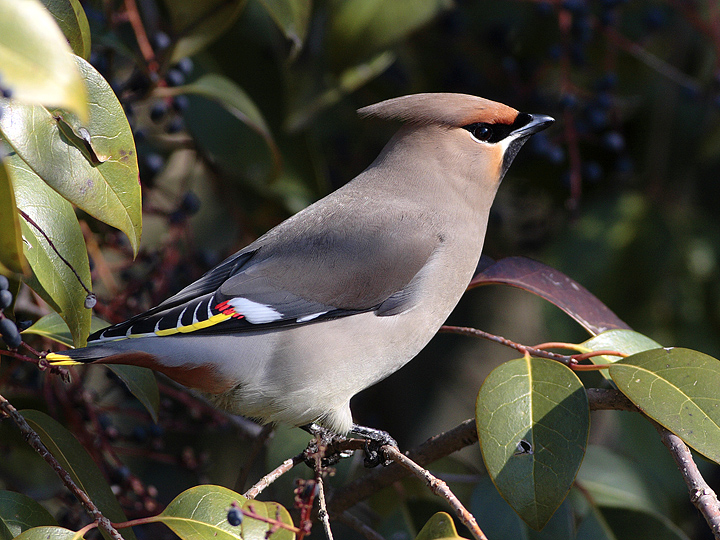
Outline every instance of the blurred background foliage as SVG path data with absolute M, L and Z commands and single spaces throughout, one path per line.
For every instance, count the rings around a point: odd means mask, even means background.
M 373 160 L 397 126 L 358 119 L 355 109 L 384 99 L 414 92 L 462 92 L 500 101 L 523 111 L 553 115 L 557 124 L 528 142 L 506 177 L 492 212 L 484 253 L 494 258 L 524 254 L 552 265 L 587 287 L 632 327 L 665 345 L 687 346 L 720 357 L 720 181 L 720 5 L 710 0 L 314 0 L 165 0 L 83 2 L 92 33 L 91 63 L 111 84 L 126 111 L 135 135 L 143 190 L 144 231 L 139 257 L 132 262 L 130 246 L 120 233 L 84 215 L 99 315 L 113 323 L 153 306 L 286 217 L 354 177 Z M 225 419 L 162 382 L 161 421 L 156 426 L 139 406 L 125 404 L 121 390 L 96 369 L 81 384 L 99 399 L 98 412 L 86 441 L 96 452 L 122 500 L 139 515 L 165 504 L 182 489 L 203 480 L 234 487 L 253 446 Z M 439 335 L 413 363 L 353 400 L 356 421 L 389 431 L 406 448 L 473 415 L 475 394 L 489 370 L 515 353 L 457 336 Z M 604 452 L 612 449 L 658 510 L 694 538 L 710 537 L 654 430 L 626 412 L 595 414 L 590 441 L 599 445 L 580 473 L 590 479 Z M 486 286 L 468 293 L 449 321 L 478 327 L 523 343 L 585 340 L 585 332 L 559 311 L 524 292 Z M 67 412 L 86 395 L 67 393 L 58 379 L 48 380 L 34 370 L 3 360 L 0 387 L 13 402 L 50 411 L 76 428 L 90 421 Z M 58 493 L 58 483 L 37 464 L 31 474 L 17 475 L 36 459 L 2 425 L 0 483 L 44 499 Z M 379 496 L 372 510 L 384 515 L 387 530 L 413 530 L 441 505 L 406 485 L 403 510 Z M 266 461 L 256 462 L 249 474 L 249 483 L 304 446 L 308 436 L 283 429 L 274 435 Z M 455 473 L 482 470 L 477 445 L 443 466 Z M 35 298 L 20 294 L 16 310 L 19 319 L 31 319 L 44 311 Z M 274 486 L 273 497 L 286 503 L 292 491 L 284 480 Z M 720 479 L 717 469 L 704 464 L 711 486 Z M 346 463 L 337 471 L 339 481 L 351 474 Z

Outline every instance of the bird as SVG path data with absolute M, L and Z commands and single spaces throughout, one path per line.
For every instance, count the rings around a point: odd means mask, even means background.
M 50 365 L 125 364 L 148 367 L 204 394 L 218 408 L 266 423 L 319 427 L 341 435 L 350 433 L 371 437 L 375 430 L 354 423 L 349 402 L 354 395 L 400 369 L 423 349 L 456 306 L 473 276 L 482 251 L 490 209 L 504 175 L 524 142 L 532 135 L 550 126 L 555 120 L 545 115 L 522 113 L 509 106 L 472 95 L 449 93 L 421 93 L 392 98 L 357 110 L 362 117 L 401 122 L 398 130 L 371 164 L 353 180 L 284 221 L 151 310 L 90 335 L 87 347 L 46 354 Z

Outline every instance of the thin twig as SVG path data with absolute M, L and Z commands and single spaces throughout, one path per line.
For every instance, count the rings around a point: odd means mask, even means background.
M 22 210 L 18 208 L 18 212 L 28 224 L 32 225 L 46 240 L 51 248 L 66 266 L 71 270 L 82 287 L 88 295 L 92 294 L 70 262 L 60 253 L 52 241 L 42 228 L 26 213 Z
M 335 517 L 336 520 L 346 525 L 362 535 L 368 540 L 386 540 L 377 532 L 368 526 L 355 516 L 346 511 Z
M 690 499 L 704 517 L 716 539 L 720 539 L 720 503 L 715 492 L 710 487 L 702 476 L 693 458 L 689 448 L 679 437 L 653 421 L 654 426 L 660 434 L 662 441 L 668 449 L 673 457 L 688 488 L 690 495 Z
M 53 469 L 65 485 L 80 501 L 91 516 L 99 528 L 106 532 L 113 540 L 123 540 L 122 536 L 114 527 L 109 519 L 104 516 L 89 497 L 73 480 L 70 475 L 59 463 L 46 447 L 39 436 L 25 420 L 25 418 L 0 394 L 0 409 L 17 425 L 26 441 Z
M 528 353 L 533 356 L 555 360 L 567 365 L 576 363 L 572 356 L 558 354 L 533 347 L 520 344 L 503 337 L 474 328 L 443 325 L 438 332 L 447 333 L 451 333 L 473 337 L 478 337 L 489 340 L 514 349 L 524 354 Z
M 334 540 L 329 518 L 326 501 L 322 467 L 322 459 L 324 456 L 326 447 L 322 443 L 319 436 L 315 436 L 318 440 L 318 446 L 319 450 L 318 454 L 315 458 L 315 478 L 318 488 L 318 502 L 319 506 L 318 513 L 318 518 L 322 524 L 325 534 L 327 540 Z
M 428 487 L 437 495 L 445 498 L 461 521 L 468 529 L 477 540 L 487 540 L 474 517 L 464 506 L 453 492 L 449 488 L 445 482 L 434 476 L 428 471 L 400 452 L 397 448 L 385 445 L 383 449 L 386 455 L 410 471 L 416 476 L 425 482 Z
M 242 495 L 248 499 L 254 499 L 265 489 L 281 476 L 290 470 L 298 464 L 303 462 L 304 460 L 305 453 L 303 452 L 291 458 L 287 459 L 278 467 L 266 475 L 246 492 Z

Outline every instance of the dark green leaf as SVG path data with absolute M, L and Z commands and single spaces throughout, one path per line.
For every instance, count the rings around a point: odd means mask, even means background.
M 590 510 L 580 522 L 577 529 L 575 540 L 618 540 L 602 514 L 596 506 L 592 506 Z
M 590 445 L 587 450 L 585 458 L 577 476 L 577 484 L 591 496 L 593 501 L 600 506 L 614 506 L 639 510 L 660 514 L 663 510 L 657 499 L 657 488 L 647 483 L 639 467 L 633 461 L 615 453 L 605 447 Z
M 73 435 L 52 418 L 37 410 L 22 410 L 21 413 L 29 424 L 38 434 L 44 444 L 60 464 L 70 475 L 75 482 L 90 498 L 107 518 L 116 523 L 128 521 L 124 513 L 102 473 L 91 457 Z M 126 540 L 134 539 L 134 535 L 130 529 L 125 529 L 121 532 Z
M 31 529 L 22 533 L 14 540 L 74 540 L 76 533 L 70 530 L 56 526 L 45 526 Z
M 20 2 L 16 0 L 0 0 L 0 75 L 3 87 L 9 88 L 12 92 L 13 99 L 33 104 L 55 106 L 75 111 L 81 118 L 87 118 L 88 113 L 87 94 L 81 75 L 76 66 L 72 52 L 62 32 L 53 18 L 47 10 L 39 1 L 31 0 Z
M 165 4 L 170 16 L 174 35 L 179 37 L 172 54 L 171 62 L 176 62 L 182 58 L 193 55 L 206 47 L 231 27 L 244 8 L 246 0 L 206 0 L 199 2 L 192 0 L 165 0 Z
M 8 491 L 0 491 L 0 539 L 4 540 L 3 535 L 3 529 L 12 534 L 9 538 L 19 535 L 20 533 L 33 527 L 58 525 L 57 523 L 47 510 L 34 500 L 24 494 Z
M 14 192 L 5 162 L 0 159 L 0 265 L 15 273 L 24 273 L 27 265 L 23 256 L 22 239 Z
M 189 85 L 161 90 L 163 95 L 195 94 L 217 102 L 229 112 L 260 135 L 268 146 L 272 153 L 276 172 L 280 165 L 280 154 L 267 124 L 261 112 L 247 93 L 235 83 L 222 75 L 212 74 L 206 74 Z
M 665 516 L 654 514 L 650 514 L 636 510 L 619 508 L 602 508 L 602 513 L 617 540 L 689 540 L 688 536 Z
M 717 359 L 696 351 L 682 348 L 662 348 L 638 353 L 610 366 L 610 375 L 621 391 L 643 412 L 684 440 L 687 444 L 713 461 L 720 463 L 720 401 L 717 396 L 720 385 L 720 363 Z
M 0 118 L 0 128 L 6 140 L 35 173 L 64 197 L 98 219 L 121 230 L 129 237 L 133 250 L 137 252 L 141 231 L 141 195 L 136 154 L 132 134 L 122 107 L 108 84 L 92 66 L 79 57 L 75 57 L 89 94 L 90 106 L 90 118 L 88 123 L 82 123 L 70 112 L 52 112 L 43 107 L 22 105 L 11 100 L 2 102 L 3 114 Z M 84 142 L 68 138 L 59 127 L 62 121 Z M 101 163 L 96 163 L 89 159 L 86 141 Z
M 88 60 L 90 56 L 91 40 L 91 34 L 87 18 L 79 0 L 42 0 L 45 6 L 53 16 L 67 39 L 73 51 L 76 55 Z
M 352 65 L 363 57 L 377 52 L 394 44 L 430 21 L 440 12 L 451 7 L 453 3 L 449 0 L 408 0 L 400 2 L 387 2 L 383 0 L 334 0 L 331 4 L 330 27 L 330 47 L 339 57 L 337 61 L 345 65 Z
M 51 313 L 42 317 L 31 326 L 22 332 L 22 334 L 31 334 L 43 336 L 63 344 L 70 347 L 73 346 L 72 336 L 65 321 L 56 313 Z M 93 315 L 91 318 L 90 333 L 93 333 L 110 325 L 109 323 Z
M 156 379 L 152 370 L 143 367 L 117 364 L 113 365 L 106 365 L 111 370 L 124 382 L 130 391 L 143 405 L 148 411 L 155 423 L 158 421 L 159 401 L 159 391 Z
M 273 19 L 283 32 L 286 38 L 292 42 L 293 46 L 291 57 L 294 57 L 301 49 L 306 37 L 313 5 L 311 0 L 260 0 Z
M 501 494 L 526 523 L 537 530 L 541 530 L 565 498 L 574 480 L 583 458 L 589 430 L 589 406 L 584 388 L 575 374 L 562 364 L 544 359 L 519 359 L 502 364 L 487 377 L 478 395 L 476 409 L 476 420 L 483 457 L 489 474 Z
M 17 204 L 50 239 L 57 250 L 71 265 L 86 285 L 91 286 L 89 263 L 83 237 L 72 206 L 39 178 L 18 156 L 9 156 L 6 161 L 15 192 Z M 86 293 L 73 272 L 51 247 L 43 235 L 31 224 L 21 219 L 24 254 L 33 272 L 27 283 L 34 290 L 60 314 L 69 327 L 75 345 L 83 346 L 90 330 L 91 312 L 83 307 Z
M 315 118 L 317 114 L 340 101 L 343 97 L 359 88 L 385 71 L 396 59 L 395 54 L 385 51 L 365 63 L 344 70 L 339 78 L 337 85 L 324 92 L 297 110 L 290 113 L 285 124 L 287 130 L 291 132 L 297 131 L 305 127 Z

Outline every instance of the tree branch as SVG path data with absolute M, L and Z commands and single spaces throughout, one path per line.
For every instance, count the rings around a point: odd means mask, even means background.
M 39 453 L 42 458 L 50 465 L 65 485 L 80 501 L 91 516 L 99 528 L 106 532 L 113 540 L 123 540 L 122 536 L 114 527 L 109 519 L 104 516 L 88 496 L 73 480 L 70 475 L 53 456 L 44 444 L 39 436 L 31 427 L 24 417 L 0 394 L 0 409 L 17 425 L 28 444 Z

